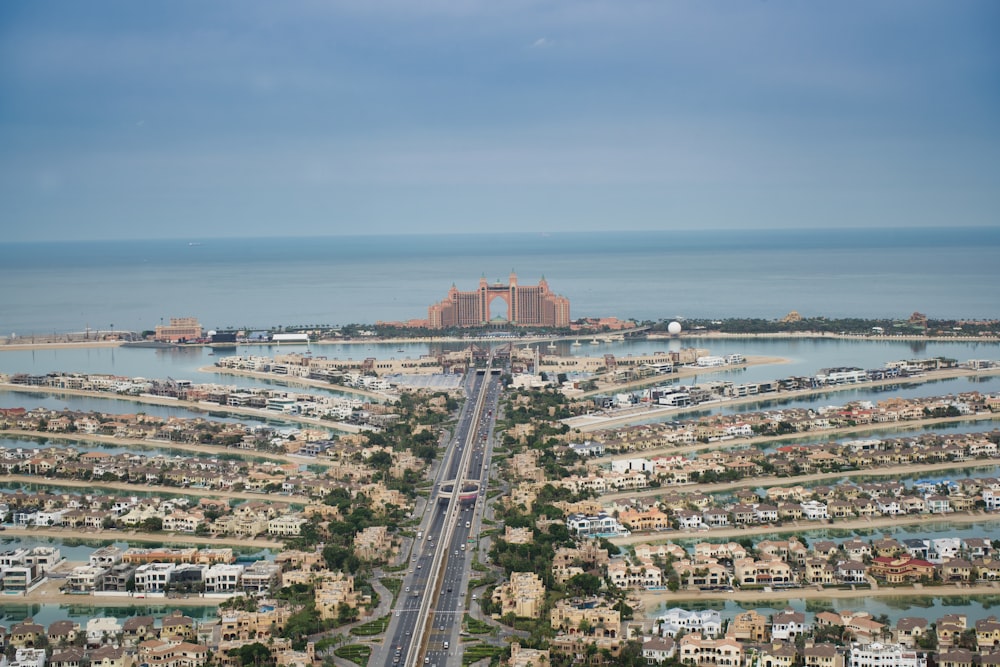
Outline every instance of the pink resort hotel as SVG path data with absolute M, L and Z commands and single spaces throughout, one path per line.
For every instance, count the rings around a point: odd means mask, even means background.
M 483 276 L 476 291 L 460 291 L 453 285 L 444 300 L 429 307 L 428 316 L 428 327 L 434 329 L 482 326 L 490 323 L 490 306 L 499 298 L 506 304 L 506 317 L 504 324 L 520 326 L 568 327 L 570 323 L 570 304 L 568 298 L 550 292 L 544 277 L 535 285 L 518 285 L 516 274 L 510 273 L 508 284 L 502 284 L 499 280 L 491 285 Z

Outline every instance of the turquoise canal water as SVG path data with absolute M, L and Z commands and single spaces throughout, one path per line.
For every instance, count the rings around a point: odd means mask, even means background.
M 21 622 L 26 618 L 32 618 L 35 622 L 47 627 L 54 622 L 62 620 L 75 621 L 85 627 L 88 620 L 92 618 L 115 618 L 121 620 L 137 616 L 150 615 L 157 617 L 165 616 L 178 608 L 187 616 L 197 621 L 209 621 L 217 616 L 217 606 L 184 606 L 183 600 L 173 600 L 159 604 L 152 604 L 141 606 L 102 606 L 88 605 L 84 596 L 80 604 L 61 605 L 51 604 L 26 604 L 6 600 L 4 595 L 0 592 L 0 623 L 9 626 Z

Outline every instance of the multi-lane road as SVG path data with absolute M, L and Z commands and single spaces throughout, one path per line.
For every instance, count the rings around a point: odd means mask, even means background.
M 468 396 L 461 413 L 453 436 L 448 443 L 411 551 L 408 569 L 386 633 L 387 639 L 373 656 L 371 663 L 391 667 L 418 665 L 457 666 L 461 664 L 459 634 L 467 600 L 473 548 L 480 526 L 492 453 L 493 432 L 500 389 L 500 369 L 494 368 L 490 365 L 468 375 L 465 386 Z

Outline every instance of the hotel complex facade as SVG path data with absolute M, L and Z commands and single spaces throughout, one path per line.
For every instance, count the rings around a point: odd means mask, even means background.
M 199 339 L 203 336 L 203 329 L 196 317 L 183 317 L 181 318 L 170 318 L 170 325 L 156 325 L 154 340 L 164 342 L 172 342 L 187 341 Z
M 475 291 L 460 291 L 453 284 L 446 299 L 429 307 L 428 316 L 428 326 L 432 329 L 441 329 L 457 327 L 476 327 L 490 324 L 490 305 L 500 298 L 507 306 L 505 325 L 520 326 L 568 327 L 570 323 L 570 307 L 568 298 L 550 292 L 544 277 L 535 285 L 519 285 L 516 274 L 510 273 L 508 285 L 498 281 L 491 284 L 482 276 Z

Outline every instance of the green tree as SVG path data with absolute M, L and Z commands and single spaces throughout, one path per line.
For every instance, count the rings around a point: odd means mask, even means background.
M 247 644 L 240 647 L 228 650 L 227 655 L 238 659 L 243 667 L 267 667 L 275 665 L 276 663 L 268 647 L 258 641 L 251 644 Z
M 148 517 L 142 521 L 140 525 L 143 530 L 149 532 L 158 532 L 162 530 L 163 526 L 163 519 L 159 517 Z

